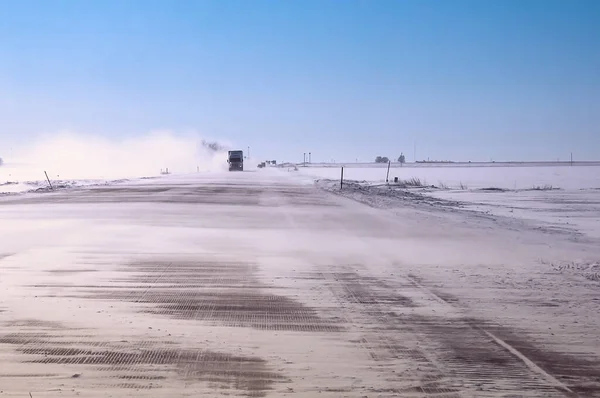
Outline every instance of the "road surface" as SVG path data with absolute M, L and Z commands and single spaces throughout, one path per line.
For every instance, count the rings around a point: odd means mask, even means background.
M 600 287 L 597 281 L 564 271 L 571 264 L 594 264 L 600 257 L 597 241 L 565 237 L 558 231 L 537 230 L 443 209 L 428 203 L 380 210 L 331 193 L 284 172 L 266 170 L 255 172 L 202 174 L 184 177 L 172 176 L 110 186 L 0 198 L 0 397 L 186 397 L 210 396 L 301 397 L 600 397 Z

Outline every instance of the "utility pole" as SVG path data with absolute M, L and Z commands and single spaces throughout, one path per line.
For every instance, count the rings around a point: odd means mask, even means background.
M 416 140 L 414 143 L 414 162 L 416 163 L 417 160 L 416 155 Z
M 303 161 L 303 165 L 306 166 L 306 153 L 304 153 Z
M 308 163 L 311 164 L 312 163 L 311 158 L 311 152 L 309 152 L 309 159 Z
M 573 165 L 573 153 L 571 152 L 570 157 L 570 161 L 572 167 Z

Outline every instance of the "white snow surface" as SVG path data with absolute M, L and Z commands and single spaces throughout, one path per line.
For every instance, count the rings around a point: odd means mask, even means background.
M 401 182 L 415 178 L 428 187 L 410 188 L 410 192 L 445 201 L 447 205 L 492 216 L 516 218 L 544 228 L 551 228 L 600 239 L 600 165 L 595 164 L 573 165 L 499 165 L 473 166 L 417 166 L 391 167 L 389 175 L 390 183 L 397 176 Z M 357 184 L 346 184 L 346 190 L 361 190 L 357 192 L 343 194 L 352 197 L 370 195 L 375 197 L 365 201 L 375 206 L 389 206 L 392 199 L 405 204 L 407 199 L 415 202 L 415 198 L 398 195 L 395 185 L 391 183 L 391 190 L 385 186 L 387 167 L 354 167 L 344 166 L 344 181 L 361 182 Z M 307 178 L 332 180 L 328 187 L 337 186 L 341 175 L 341 165 L 337 167 L 298 167 L 298 175 Z M 369 190 L 359 189 L 368 185 Z
M 401 167 L 397 164 L 392 165 L 389 172 L 389 180 L 393 181 L 395 176 L 402 180 L 417 178 L 425 185 L 446 186 L 450 188 L 458 188 L 462 185 L 470 189 L 486 188 L 519 189 L 528 189 L 547 186 L 568 190 L 600 188 L 600 163 L 592 163 L 578 164 L 573 166 L 563 165 L 533 163 L 529 165 L 523 164 L 490 164 L 483 165 L 436 165 L 432 166 L 408 165 Z M 385 182 L 387 173 L 387 165 L 340 165 L 331 166 L 298 167 L 299 174 L 316 178 L 341 179 L 341 167 L 344 166 L 344 179 L 360 181 L 377 182 Z
M 43 192 L 53 190 L 60 190 L 72 188 L 79 188 L 106 185 L 110 185 L 130 181 L 126 179 L 114 180 L 91 179 L 68 180 L 52 180 L 52 189 L 47 180 L 27 181 L 19 182 L 11 181 L 0 183 L 0 195 L 21 194 L 31 192 Z
M 470 191 L 444 190 L 427 193 L 434 197 L 442 199 L 461 202 L 464 208 L 497 216 L 510 217 L 531 221 L 543 225 L 568 230 L 596 238 L 600 238 L 600 189 L 562 190 L 532 190 L 497 192 L 469 190 Z
M 99 187 L 45 194 L 0 197 L 1 326 L 0 367 L 2 396 L 163 397 L 265 396 L 269 397 L 426 396 L 431 391 L 454 391 L 463 397 L 538 396 L 562 398 L 564 387 L 599 391 L 600 327 L 598 292 L 600 245 L 564 239 L 563 235 L 521 228 L 521 222 L 499 225 L 491 220 L 427 200 L 411 202 L 411 194 L 431 195 L 423 189 L 411 189 L 409 194 L 391 198 L 408 204 L 389 211 L 373 208 L 296 183 L 292 172 L 271 169 L 254 172 L 172 175 L 112 188 Z M 565 191 L 541 191 L 539 195 L 554 195 Z M 552 376 L 560 377 L 559 391 Z M 498 193 L 482 193 L 496 199 Z

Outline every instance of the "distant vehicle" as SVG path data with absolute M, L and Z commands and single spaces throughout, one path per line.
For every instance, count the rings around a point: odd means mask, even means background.
M 229 163 L 229 171 L 243 171 L 243 151 L 239 150 L 228 151 L 228 158 L 227 162 Z
M 258 164 L 258 168 L 262 168 L 266 167 L 266 163 L 264 162 L 262 162 Z

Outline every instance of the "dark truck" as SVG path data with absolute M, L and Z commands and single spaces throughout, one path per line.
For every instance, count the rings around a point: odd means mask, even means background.
M 229 163 L 229 171 L 234 171 L 236 170 L 243 171 L 243 151 L 239 150 L 228 151 L 228 158 L 227 162 Z

